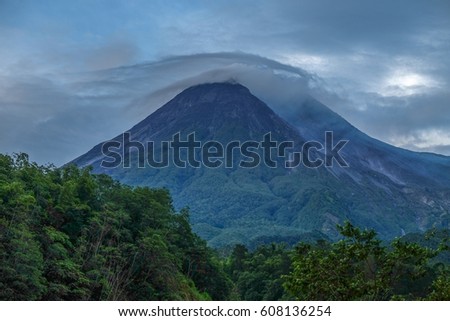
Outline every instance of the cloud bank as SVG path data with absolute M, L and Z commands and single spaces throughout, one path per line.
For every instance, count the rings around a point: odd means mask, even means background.
M 0 98 L 1 114 L 0 145 L 9 152 L 28 151 L 34 159 L 43 162 L 52 161 L 60 165 L 85 152 L 98 142 L 111 138 L 134 125 L 184 89 L 196 84 L 234 80 L 246 86 L 280 114 L 286 116 L 295 105 L 310 95 L 323 102 L 361 129 L 378 138 L 410 149 L 448 153 L 450 116 L 448 110 L 449 93 L 437 90 L 428 94 L 401 96 L 384 96 L 373 93 L 345 94 L 342 88 L 334 88 L 334 83 L 299 68 L 284 64 L 259 56 L 242 53 L 215 53 L 170 57 L 156 62 L 92 72 L 58 75 L 49 78 L 17 77 L 4 78 Z
M 269 104 L 289 105 L 289 101 L 311 94 L 370 135 L 398 146 L 421 151 L 432 151 L 450 155 L 450 96 L 450 2 L 446 0 L 389 1 L 331 0 L 203 1 L 120 1 L 60 1 L 2 0 L 0 7 L 0 152 L 26 151 L 37 161 L 61 164 L 73 158 L 101 140 L 107 139 L 128 128 L 185 87 L 198 82 L 236 78 Z

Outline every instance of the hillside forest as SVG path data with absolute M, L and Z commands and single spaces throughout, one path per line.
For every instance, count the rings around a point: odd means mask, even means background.
M 175 211 L 169 190 L 125 186 L 105 175 L 92 175 L 89 168 L 42 166 L 30 161 L 26 154 L 0 155 L 0 300 L 450 300 L 450 274 L 449 231 L 434 229 L 421 234 L 411 234 L 389 241 L 379 239 L 375 231 L 362 229 L 347 222 L 337 227 L 341 236 L 337 241 L 317 240 L 292 246 L 276 241 L 251 248 L 238 244 L 214 250 L 192 231 L 189 221 L 189 208 Z

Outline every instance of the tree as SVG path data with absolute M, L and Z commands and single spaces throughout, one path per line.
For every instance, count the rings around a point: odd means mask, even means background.
M 425 248 L 413 243 L 405 243 L 398 239 L 394 240 L 389 247 L 383 245 L 373 230 L 360 230 L 347 222 L 338 228 L 344 239 L 327 246 L 318 247 L 302 244 L 297 247 L 293 260 L 293 271 L 284 277 L 286 290 L 299 300 L 378 300 L 401 299 L 418 299 L 424 297 L 432 281 L 432 270 L 428 263 L 430 258 L 435 257 L 439 251 Z
M 281 275 L 289 273 L 290 267 L 290 263 L 289 252 L 283 244 L 273 244 L 259 246 L 255 251 L 250 252 L 242 245 L 236 245 L 233 250 L 231 255 L 227 262 L 226 270 L 229 274 L 235 283 L 236 290 L 241 300 L 279 300 L 287 298 L 283 289 L 282 284 Z

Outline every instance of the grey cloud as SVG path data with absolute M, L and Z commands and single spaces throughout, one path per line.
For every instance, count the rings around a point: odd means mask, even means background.
M 297 1 L 252 1 L 243 6 L 231 1 L 215 3 L 206 10 L 196 13 L 193 18 L 188 15 L 181 17 L 179 22 L 170 28 L 170 35 L 176 38 L 179 47 L 191 47 L 188 42 L 193 40 L 196 45 L 200 44 L 210 50 L 229 50 L 238 47 L 246 51 L 264 52 L 264 55 L 271 55 L 274 51 L 299 50 L 304 52 L 325 55 L 341 55 L 364 50 L 402 54 L 422 49 L 424 42 L 418 43 L 418 37 L 427 37 L 431 33 L 447 35 L 450 23 L 448 18 L 449 6 L 448 1 L 369 1 L 351 0 L 335 1 L 331 0 Z M 208 48 L 208 41 L 214 37 L 222 40 L 213 44 L 215 48 Z
M 186 88 L 199 83 L 234 80 L 250 88 L 252 92 L 266 102 L 280 114 L 285 116 L 292 112 L 295 105 L 309 95 L 314 96 L 345 117 L 362 130 L 377 138 L 395 143 L 395 137 L 410 137 L 405 146 L 416 150 L 447 151 L 445 147 L 434 145 L 423 149 L 418 132 L 433 129 L 450 132 L 449 94 L 441 91 L 425 95 L 414 95 L 403 97 L 384 97 L 375 93 L 360 92 L 358 96 L 346 96 L 337 91 L 327 81 L 302 69 L 280 63 L 263 57 L 241 53 L 217 53 L 170 57 L 156 62 L 87 73 L 67 74 L 55 76 L 51 79 L 18 77 L 8 79 L 9 86 L 0 95 L 1 130 L 3 150 L 11 152 L 25 150 L 37 160 L 43 162 L 52 161 L 59 165 L 69 161 L 99 142 L 108 139 L 129 128 Z M 366 108 L 360 108 L 363 101 Z M 20 130 L 16 124 L 21 124 Z
M 87 73 L 53 75 L 46 78 L 24 77 L 4 77 L 2 83 L 8 84 L 0 95 L 1 131 L 2 137 L 10 137 L 1 141 L 3 151 L 13 152 L 20 151 L 29 152 L 33 158 L 40 162 L 52 161 L 59 165 L 71 160 L 100 141 L 108 139 L 129 128 L 152 112 L 185 88 L 200 83 L 233 79 L 246 85 L 257 95 L 269 102 L 285 100 L 307 95 L 311 90 L 311 85 L 319 81 L 318 77 L 312 75 L 301 69 L 288 66 L 262 57 L 240 53 L 219 53 L 174 57 L 168 58 L 157 62 Z M 20 124 L 20 129 L 12 124 Z
M 134 61 L 138 55 L 138 49 L 136 45 L 128 41 L 122 40 L 117 40 L 119 41 L 114 41 L 98 48 L 87 54 L 86 53 L 85 63 L 88 69 L 91 70 L 107 69 L 130 64 Z
M 334 108 L 343 116 L 357 127 L 374 137 L 398 146 L 417 151 L 427 151 L 439 153 L 450 154 L 447 148 L 443 145 L 439 144 L 439 137 L 433 137 L 433 140 L 423 140 L 427 133 L 440 132 L 444 138 L 450 135 L 450 93 L 440 90 L 428 94 L 412 95 L 401 97 L 384 97 L 374 93 L 361 93 L 358 102 L 347 100 L 342 101 Z M 356 107 L 364 99 L 366 106 L 364 109 L 356 109 L 351 107 Z
M 0 83 L 9 83 L 3 89 L 0 95 L 0 141 L 2 152 L 28 152 L 33 159 L 42 163 L 52 162 L 59 165 L 72 159 L 74 155 L 81 153 L 96 141 L 107 139 L 119 129 L 125 130 L 119 126 L 121 118 L 118 109 L 126 98 L 119 98 L 109 92 L 93 96 L 83 94 L 79 89 L 79 84 L 72 79 L 72 82 L 62 81 L 55 76 L 51 78 L 32 78 L 21 76 L 23 77 L 9 77 Z M 95 84 L 92 85 L 91 90 L 95 90 Z
M 199 73 L 192 77 L 184 77 L 183 80 L 172 83 L 146 96 L 138 102 L 133 102 L 133 107 L 142 110 L 153 110 L 150 106 L 158 106 L 158 102 L 169 99 L 188 86 L 203 82 L 224 81 L 233 78 L 250 88 L 252 92 L 265 101 L 280 114 L 285 116 L 292 112 L 292 108 L 307 95 L 311 95 L 323 102 L 346 118 L 359 128 L 374 137 L 403 147 L 421 151 L 425 150 L 437 152 L 446 152 L 445 148 L 428 142 L 429 146 L 425 148 L 421 147 L 424 143 L 418 133 L 435 130 L 450 134 L 450 96 L 445 89 L 432 89 L 424 88 L 426 93 L 401 96 L 383 96 L 377 93 L 362 91 L 346 96 L 346 89 L 336 88 L 340 84 L 333 80 L 324 79 L 298 68 L 284 65 L 262 57 L 237 53 L 221 53 L 217 54 L 207 54 L 170 58 L 161 62 L 168 74 L 174 73 L 179 74 L 176 70 L 181 65 L 188 69 L 191 64 L 194 68 L 188 72 L 201 70 L 197 64 L 200 60 L 205 69 L 212 69 Z M 408 144 L 400 144 L 399 138 L 409 137 Z M 279 72 L 287 72 L 286 76 Z

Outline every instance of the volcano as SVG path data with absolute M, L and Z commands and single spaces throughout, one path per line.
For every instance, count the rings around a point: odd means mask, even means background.
M 125 184 L 170 189 L 175 208 L 189 207 L 194 230 L 216 248 L 238 243 L 253 245 L 275 241 L 293 243 L 303 240 L 338 237 L 336 225 L 347 220 L 360 227 L 375 229 L 382 238 L 389 238 L 434 227 L 450 227 L 450 157 L 427 153 L 417 153 L 392 146 L 372 138 L 360 131 L 320 102 L 310 97 L 296 106 L 294 114 L 284 119 L 242 85 L 235 83 L 209 83 L 188 88 L 129 130 L 108 141 L 99 144 L 72 162 L 79 167 L 91 166 L 94 173 L 109 175 Z M 176 166 L 172 163 L 165 167 L 140 166 L 140 151 L 137 147 L 105 151 L 104 144 L 114 142 L 117 146 L 127 141 L 145 144 L 151 142 L 156 159 L 160 159 L 168 152 L 163 143 L 172 141 L 175 134 L 183 138 L 193 133 L 200 142 L 216 142 L 227 146 L 231 141 L 246 142 L 261 142 L 268 132 L 275 142 L 293 142 L 292 154 L 310 141 L 323 142 L 325 133 L 332 131 L 335 140 L 347 141 L 341 152 L 348 166 L 320 166 L 313 168 L 302 166 L 293 167 L 281 166 L 271 167 L 262 162 L 259 166 L 243 167 L 238 165 L 239 158 L 233 159 L 232 166 L 208 167 Z M 128 166 L 104 167 L 105 162 L 115 155 L 130 161 Z M 312 150 L 310 156 L 315 159 L 323 156 L 319 148 Z M 274 155 L 279 164 L 286 164 L 280 155 Z M 260 150 L 254 152 L 264 160 Z

